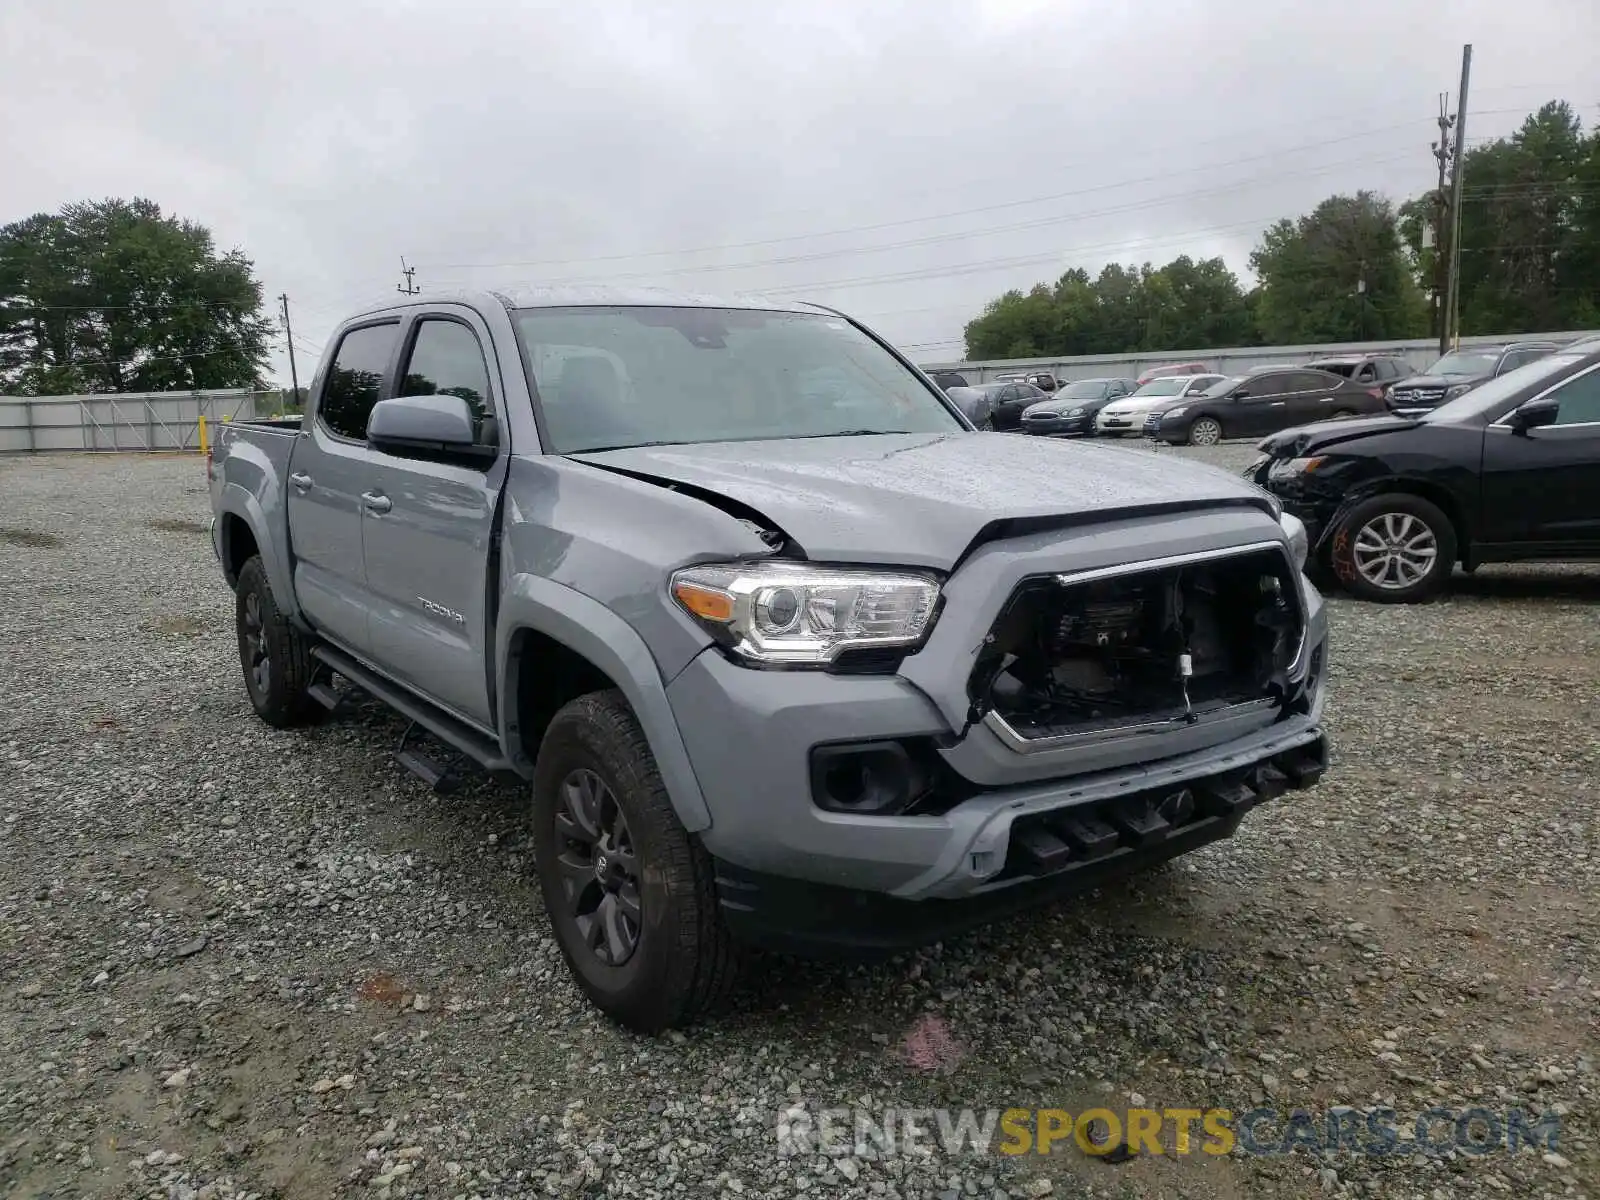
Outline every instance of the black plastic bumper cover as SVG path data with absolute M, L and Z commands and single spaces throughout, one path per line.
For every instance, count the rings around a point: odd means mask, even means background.
M 1077 806 L 1026 817 L 1014 824 L 1006 866 L 985 889 L 959 899 L 902 900 L 894 896 L 753 872 L 718 859 L 715 864 L 719 901 L 731 932 L 741 941 L 765 950 L 811 957 L 876 958 L 935 942 L 1010 914 L 1085 892 L 1232 835 L 1250 809 L 1285 792 L 1314 786 L 1327 766 L 1327 740 L 1323 738 L 1250 766 L 1189 782 L 1179 798 L 1170 787 L 1158 793 L 1120 797 L 1094 806 Z

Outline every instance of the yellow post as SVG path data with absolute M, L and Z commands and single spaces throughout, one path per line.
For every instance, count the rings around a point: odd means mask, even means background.
M 198 429 L 199 449 L 202 454 L 209 453 L 208 435 L 206 418 L 204 414 L 198 415 Z

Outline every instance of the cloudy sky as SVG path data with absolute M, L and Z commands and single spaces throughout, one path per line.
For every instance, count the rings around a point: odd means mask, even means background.
M 802 4 L 697 0 L 551 4 L 543 0 L 277 0 L 6 0 L 0 8 L 0 222 L 84 198 L 143 195 L 213 228 L 221 245 L 245 250 L 271 296 L 288 292 L 301 356 L 315 353 L 348 308 L 394 289 L 404 254 L 423 288 L 517 282 L 646 282 L 719 291 L 761 290 L 831 302 L 867 319 L 925 363 L 959 357 L 961 327 L 991 296 L 1082 266 L 1221 254 L 1241 273 L 1260 227 L 1337 191 L 1371 187 L 1400 199 L 1429 186 L 1435 170 L 1429 150 L 1438 93 L 1457 91 L 1461 43 L 1474 43 L 1468 140 L 1509 132 L 1544 99 L 1567 98 L 1589 124 L 1600 119 L 1600 5 L 1593 0 L 1161 0 L 1110 5 L 1066 0 L 807 0 Z

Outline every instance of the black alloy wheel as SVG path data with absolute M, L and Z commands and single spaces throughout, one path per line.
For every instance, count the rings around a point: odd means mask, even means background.
M 580 766 L 562 781 L 555 821 L 560 847 L 557 857 L 568 914 L 585 945 L 601 964 L 615 968 L 627 962 L 637 948 L 643 924 L 639 861 L 627 819 L 608 785 L 592 770 Z

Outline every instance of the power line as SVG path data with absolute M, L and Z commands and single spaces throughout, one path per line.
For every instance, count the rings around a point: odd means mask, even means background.
M 895 242 L 726 264 L 710 264 L 672 269 L 621 273 L 550 280 L 551 285 L 618 281 L 622 280 L 746 270 L 919 247 L 1076 222 L 1106 216 L 1155 208 L 1171 203 L 1223 195 L 1290 178 L 1321 175 L 1353 165 L 1378 165 L 1410 159 L 1409 152 L 1378 158 L 1351 159 L 1307 169 L 1251 177 L 1215 188 L 1170 193 L 1101 209 L 1056 215 L 1003 225 L 938 234 Z M 1085 191 L 1105 190 L 1098 186 Z
M 475 263 L 433 264 L 433 270 L 468 270 L 581 265 L 653 257 L 698 254 L 759 247 L 859 232 L 869 232 L 1050 202 L 1152 182 L 1159 182 L 1181 175 L 1214 172 L 1222 168 L 1304 152 L 1397 130 L 1414 128 L 1418 121 L 1411 121 L 1361 131 L 1311 144 L 1304 143 L 1248 156 L 1106 183 L 1076 190 L 1001 202 L 929 215 L 745 242 L 672 250 L 656 250 L 585 258 Z

